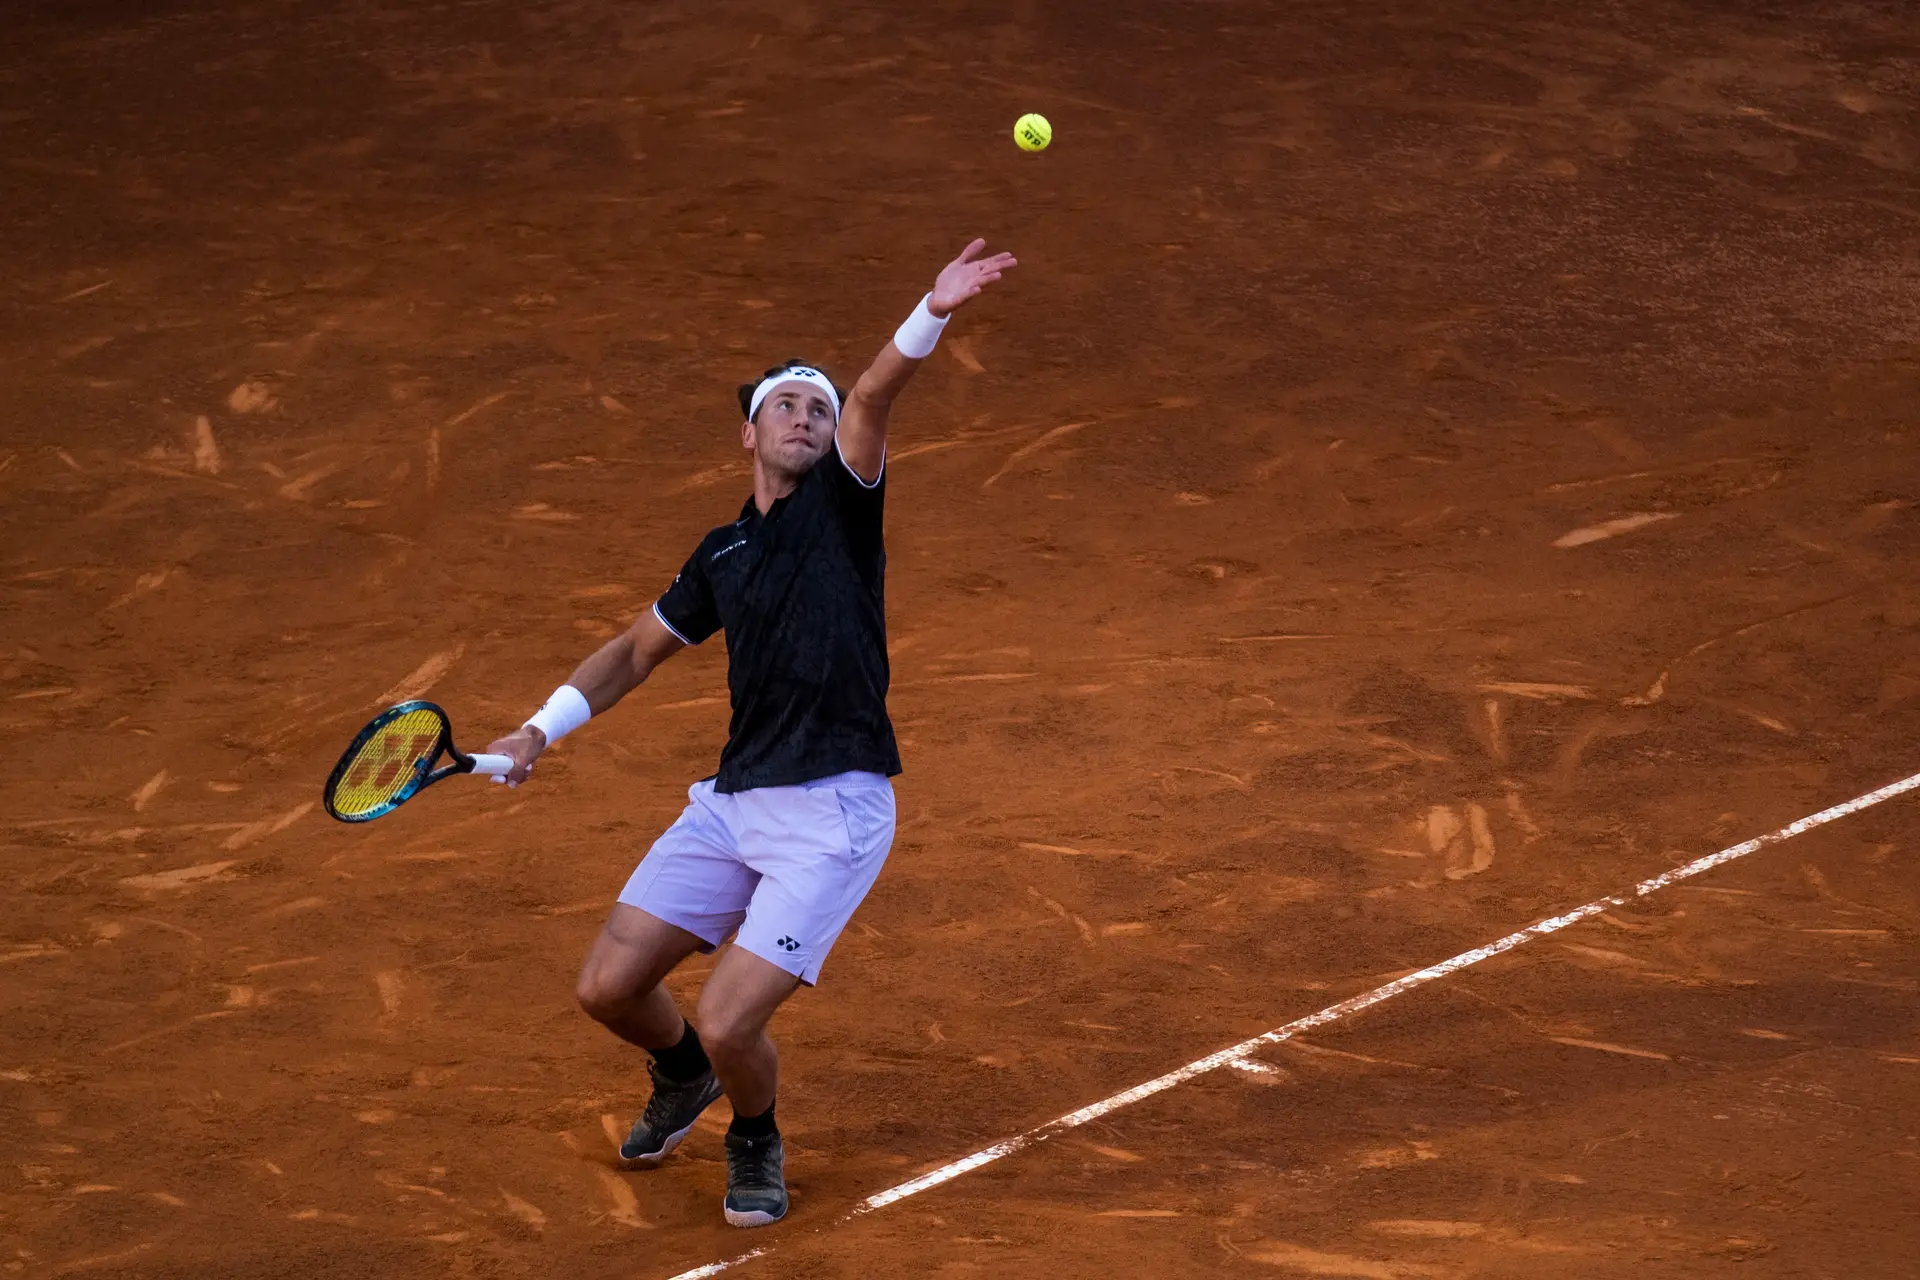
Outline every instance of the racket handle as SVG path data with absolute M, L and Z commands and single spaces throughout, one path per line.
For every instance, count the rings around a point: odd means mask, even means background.
M 489 776 L 505 775 L 514 767 L 514 760 L 507 755 L 482 753 L 471 756 L 473 764 L 472 772 Z

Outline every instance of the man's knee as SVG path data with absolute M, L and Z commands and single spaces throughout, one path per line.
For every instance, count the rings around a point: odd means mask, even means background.
M 725 1001 L 710 1001 L 703 998 L 696 1015 L 701 1041 L 711 1055 L 725 1059 L 739 1056 L 748 1052 L 757 1045 L 764 1033 L 766 1019 L 754 1011 L 735 1006 Z
M 644 1000 L 682 959 L 698 947 L 699 939 L 690 933 L 667 924 L 635 908 L 617 904 L 586 958 L 576 985 L 576 997 L 582 1009 L 596 1020 L 609 1025 L 619 1020 L 638 1003 Z
M 576 997 L 581 1008 L 587 1015 L 604 1024 L 616 1023 L 627 1010 L 648 992 L 634 990 L 630 982 L 602 967 L 590 964 L 582 970 L 576 985 Z

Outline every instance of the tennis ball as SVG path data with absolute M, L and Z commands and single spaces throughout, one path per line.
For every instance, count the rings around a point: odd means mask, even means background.
M 1045 117 L 1036 113 L 1028 113 L 1018 119 L 1014 128 L 1014 141 L 1023 151 L 1034 152 L 1043 150 L 1051 143 L 1052 131 L 1050 123 Z

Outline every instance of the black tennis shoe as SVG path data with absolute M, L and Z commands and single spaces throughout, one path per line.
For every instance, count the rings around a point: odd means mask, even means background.
M 725 1139 L 728 1169 L 728 1182 L 724 1205 L 725 1220 L 736 1227 L 755 1227 L 769 1225 L 782 1219 L 787 1213 L 789 1200 L 784 1181 L 784 1154 L 781 1139 L 777 1133 L 761 1138 L 752 1138 L 729 1132 Z
M 663 1075 L 656 1064 L 649 1063 L 653 1091 L 640 1119 L 635 1122 L 627 1139 L 618 1150 L 621 1161 L 627 1168 L 648 1168 L 656 1166 L 679 1145 L 691 1130 L 701 1113 L 723 1094 L 722 1086 L 711 1069 L 688 1082 L 675 1082 Z

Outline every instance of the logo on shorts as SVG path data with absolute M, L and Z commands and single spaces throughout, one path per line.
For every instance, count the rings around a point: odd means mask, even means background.
M 789 952 L 793 952 L 799 949 L 801 944 L 789 936 L 784 936 L 777 940 L 776 944 Z

